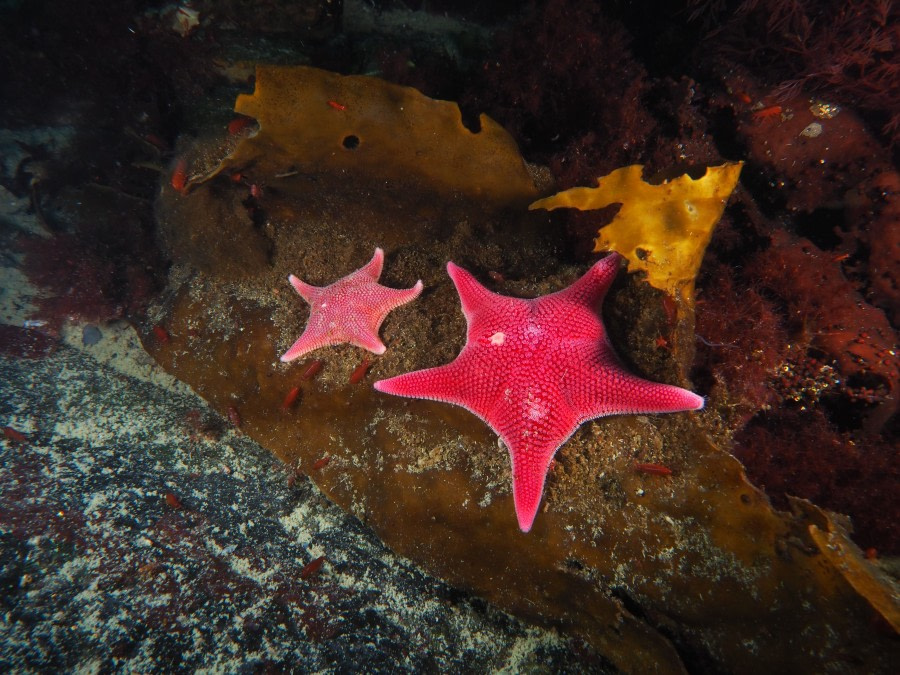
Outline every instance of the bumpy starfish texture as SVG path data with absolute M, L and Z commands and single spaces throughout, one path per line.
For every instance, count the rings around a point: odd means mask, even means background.
M 289 362 L 323 346 L 345 343 L 349 343 L 380 355 L 387 350 L 377 333 L 389 311 L 414 299 L 420 294 L 423 287 L 421 279 L 410 289 L 392 289 L 377 283 L 382 271 L 384 256 L 382 248 L 376 248 L 372 260 L 363 267 L 325 287 L 311 286 L 291 274 L 288 279 L 295 290 L 310 306 L 310 316 L 305 330 L 293 345 L 280 357 L 282 362 Z
M 411 372 L 374 383 L 377 390 L 395 395 L 436 400 L 458 405 L 477 415 L 497 433 L 508 448 L 512 466 L 513 497 L 520 530 L 530 531 L 541 499 L 548 468 L 555 453 L 583 422 L 606 415 L 675 412 L 703 408 L 704 398 L 682 388 L 645 380 L 627 371 L 611 347 L 600 313 L 600 305 L 618 271 L 621 257 L 614 253 L 598 261 L 584 276 L 562 291 L 532 299 L 511 298 L 493 293 L 477 282 L 471 274 L 450 262 L 446 268 L 457 289 L 467 324 L 467 342 L 458 357 L 447 365 Z

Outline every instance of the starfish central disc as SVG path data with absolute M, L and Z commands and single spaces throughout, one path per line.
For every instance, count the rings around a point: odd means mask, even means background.
M 424 287 L 420 279 L 411 289 L 392 289 L 377 283 L 383 267 L 384 255 L 382 248 L 376 248 L 372 260 L 361 268 L 325 287 L 312 286 L 290 274 L 289 281 L 298 294 L 310 304 L 310 316 L 305 330 L 292 346 L 281 356 L 281 362 L 289 362 L 321 347 L 343 343 L 349 343 L 380 355 L 387 350 L 377 332 L 389 311 L 416 298 Z
M 513 298 L 493 293 L 478 283 L 470 273 L 450 262 L 446 268 L 457 289 L 467 324 L 467 342 L 455 360 L 443 366 L 411 372 L 374 383 L 377 390 L 394 395 L 436 400 L 458 405 L 477 415 L 496 432 L 508 448 L 512 466 L 513 495 L 519 526 L 524 533 L 531 529 L 541 498 L 549 466 L 555 453 L 584 421 L 608 415 L 674 412 L 703 408 L 703 398 L 683 388 L 645 380 L 627 371 L 610 345 L 599 308 L 619 269 L 620 256 L 614 252 L 591 267 L 584 276 L 562 291 L 532 299 Z

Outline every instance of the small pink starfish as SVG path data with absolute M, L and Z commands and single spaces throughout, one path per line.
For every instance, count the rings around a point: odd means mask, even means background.
M 377 390 L 395 395 L 431 399 L 459 405 L 481 418 L 498 434 L 509 450 L 512 466 L 513 497 L 521 531 L 530 531 L 540 502 L 548 469 L 554 454 L 583 422 L 606 415 L 672 412 L 703 408 L 704 398 L 684 389 L 639 378 L 626 370 L 612 348 L 600 315 L 600 304 L 619 270 L 620 255 L 613 253 L 597 262 L 584 276 L 562 291 L 532 299 L 513 298 L 495 294 L 478 283 L 471 274 L 450 262 L 447 270 L 457 289 L 467 324 L 467 342 L 458 357 L 447 365 L 408 373 L 374 383 Z
M 291 275 L 287 278 L 298 294 L 310 304 L 310 316 L 304 332 L 281 358 L 281 362 L 289 362 L 317 348 L 346 342 L 380 355 L 387 349 L 378 336 L 379 328 L 387 315 L 391 310 L 416 298 L 424 287 L 420 279 L 411 289 L 392 289 L 377 283 L 383 267 L 384 255 L 382 248 L 376 248 L 372 260 L 363 267 L 325 287 L 312 286 Z

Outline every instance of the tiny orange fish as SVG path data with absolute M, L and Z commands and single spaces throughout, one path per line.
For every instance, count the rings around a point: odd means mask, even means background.
M 302 568 L 299 574 L 300 578 L 306 580 L 316 575 L 319 571 L 325 561 L 325 556 L 319 556 L 308 563 Z
M 171 178 L 171 184 L 173 188 L 179 192 L 183 192 L 185 188 L 187 180 L 186 170 L 187 172 L 187 162 L 183 159 L 179 159 L 176 165 Z
M 764 119 L 782 115 L 783 108 L 779 105 L 772 105 L 753 112 L 753 117 L 757 119 Z
M 634 470 L 639 473 L 658 475 L 663 476 L 668 476 L 673 473 L 671 469 L 663 465 L 652 463 L 636 463 L 634 466 Z

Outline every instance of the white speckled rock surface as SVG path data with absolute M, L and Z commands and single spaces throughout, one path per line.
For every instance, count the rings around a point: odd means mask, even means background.
M 228 672 L 297 668 L 311 672 L 347 668 L 375 671 L 560 669 L 577 663 L 559 636 L 529 627 L 429 577 L 387 550 L 367 528 L 324 499 L 306 478 L 291 479 L 282 463 L 215 417 L 189 392 L 121 372 L 132 358 L 127 346 L 129 329 L 119 330 L 119 347 L 98 361 L 90 352 L 113 341 L 105 328 L 103 341 L 82 351 L 63 344 L 51 357 L 35 360 L 0 358 L 0 423 L 23 433 L 27 441 L 0 440 L 0 666 L 1 670 L 68 671 L 86 670 L 175 671 L 213 669 Z M 303 580 L 303 566 L 320 555 L 326 558 L 318 573 Z

